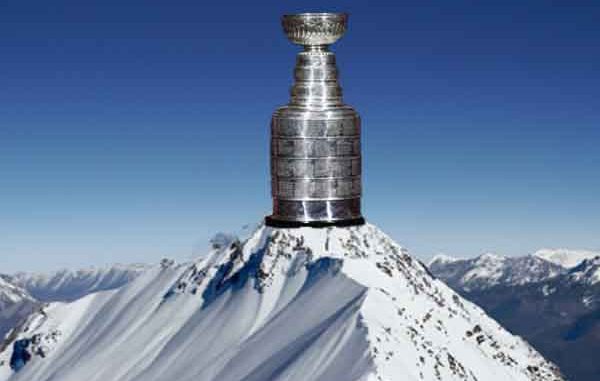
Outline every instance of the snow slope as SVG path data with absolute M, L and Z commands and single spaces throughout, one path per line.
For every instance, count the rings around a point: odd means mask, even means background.
M 321 229 L 275 229 L 261 227 L 245 242 L 231 238 L 214 241 L 211 254 L 198 262 L 179 266 L 166 263 L 149 270 L 121 289 L 94 294 L 70 304 L 52 304 L 42 313 L 33 316 L 0 356 L 0 380 L 73 381 L 192 381 L 315 381 L 478 380 L 485 381 L 536 380 L 563 380 L 557 368 L 545 360 L 523 340 L 508 333 L 476 306 L 463 299 L 429 274 L 426 268 L 374 226 L 366 225 L 361 227 Z M 22 364 L 23 346 L 34 355 L 14 374 L 7 364 Z M 35 354 L 40 342 L 49 342 L 40 356 Z
M 600 257 L 600 252 L 589 251 L 585 250 L 552 249 L 542 249 L 533 254 L 538 257 L 554 263 L 568 269 L 572 268 L 578 265 L 583 261 L 587 259 L 592 259 L 595 257 Z

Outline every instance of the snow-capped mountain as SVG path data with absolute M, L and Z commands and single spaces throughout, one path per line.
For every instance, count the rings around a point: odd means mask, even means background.
M 577 265 L 568 268 L 549 262 L 537 254 L 518 258 L 504 258 L 502 267 L 498 265 L 499 261 L 495 261 L 496 266 L 482 266 L 480 258 L 458 262 L 447 263 L 434 261 L 430 267 L 432 273 L 447 283 L 465 297 L 481 306 L 493 317 L 509 330 L 525 338 L 546 357 L 558 364 L 569 380 L 582 381 L 597 381 L 600 373 L 600 364 L 595 360 L 600 350 L 600 257 L 585 259 Z M 487 281 L 476 284 L 469 282 L 468 274 L 486 272 L 482 270 L 490 267 L 503 269 L 502 276 L 482 277 Z M 546 266 L 539 261 L 546 261 Z
M 585 250 L 552 249 L 542 249 L 537 251 L 534 255 L 538 257 L 567 268 L 572 268 L 580 264 L 583 260 L 590 259 L 600 256 L 600 252 L 589 251 Z
M 506 381 L 515 380 L 558 381 L 563 379 L 556 367 L 544 359 L 521 338 L 511 335 L 481 310 L 432 277 L 426 268 L 373 225 L 359 227 L 318 229 L 274 229 L 262 226 L 245 241 L 223 236 L 214 241 L 211 255 L 194 263 L 179 266 L 166 261 L 147 271 L 120 289 L 92 294 L 71 303 L 53 303 L 27 321 L 0 355 L 0 380 L 123 381 L 242 381 L 324 381 L 467 380 Z
M 563 267 L 536 256 L 508 257 L 491 253 L 487 253 L 478 257 L 469 259 L 453 259 L 449 257 L 434 257 L 429 263 L 428 267 L 433 274 L 441 279 L 454 289 L 465 291 L 484 290 L 498 285 L 513 286 L 536 282 L 551 278 L 565 272 Z
M 23 289 L 0 277 L 0 340 L 2 340 L 8 332 L 11 329 L 20 321 L 32 313 L 38 306 L 37 301 Z
M 28 291 L 30 295 L 42 302 L 63 301 L 72 301 L 94 292 L 109 290 L 121 287 L 134 279 L 147 269 L 147 266 L 138 264 L 124 265 L 117 264 L 105 267 L 74 270 L 65 269 L 49 273 L 19 273 L 12 275 L 2 275 L 6 280 Z
M 440 264 L 447 264 L 455 262 L 460 260 L 461 259 L 451 256 L 442 253 L 434 256 L 427 262 L 427 266 L 430 266 L 435 263 Z
M 0 277 L 0 311 L 4 311 L 11 305 L 20 303 L 24 301 L 33 300 L 33 299 L 27 292 L 27 291 L 11 283 L 2 277 Z

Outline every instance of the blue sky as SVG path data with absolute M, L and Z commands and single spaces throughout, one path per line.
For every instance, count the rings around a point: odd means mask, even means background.
M 4 1 L 0 6 L 0 271 L 41 270 L 118 262 L 154 262 L 166 256 L 184 260 L 203 252 L 212 233 L 232 230 L 259 220 L 270 211 L 268 151 L 269 117 L 274 108 L 287 102 L 296 48 L 287 41 L 280 30 L 279 15 L 302 11 L 346 11 L 351 14 L 349 32 L 335 47 L 346 101 L 356 107 L 363 117 L 364 214 L 417 255 L 424 258 L 439 252 L 468 257 L 489 250 L 508 255 L 525 254 L 541 247 L 600 248 L 600 27 L 600 5 L 593 1 L 564 2 L 534 1 L 390 1 L 386 2 L 276 1 L 60 1 Z

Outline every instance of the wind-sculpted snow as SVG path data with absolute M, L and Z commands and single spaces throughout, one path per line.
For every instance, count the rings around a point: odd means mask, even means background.
M 22 328 L 0 356 L 0 362 L 8 363 L 16 343 L 35 335 L 56 332 L 57 341 L 41 357 L 34 354 L 16 374 L 6 365 L 0 367 L 0 380 L 85 381 L 329 381 L 464 380 L 477 381 L 533 380 L 540 381 L 563 380 L 557 368 L 545 360 L 520 338 L 510 335 L 477 307 L 463 299 L 430 275 L 424 266 L 372 225 L 362 227 L 319 229 L 275 229 L 261 227 L 246 241 L 224 236 L 214 241 L 211 254 L 193 264 L 179 266 L 165 262 L 118 290 L 98 293 L 69 304 L 51 304 L 43 313 L 46 317 L 41 323 Z

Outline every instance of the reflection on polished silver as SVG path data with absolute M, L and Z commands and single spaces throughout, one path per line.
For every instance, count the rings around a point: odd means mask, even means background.
M 338 72 L 334 53 L 330 52 L 328 46 L 342 37 L 347 27 L 348 14 L 328 13 L 304 13 L 283 16 L 282 21 L 284 31 L 291 42 L 303 46 L 304 50 L 297 55 L 294 73 L 295 82 L 291 89 L 291 99 L 289 104 L 276 110 L 271 121 L 271 166 L 273 213 L 266 221 L 268 225 L 289 227 L 306 226 L 356 225 L 365 223 L 361 213 L 361 162 L 360 117 L 352 107 L 343 104 L 341 87 L 338 82 Z

